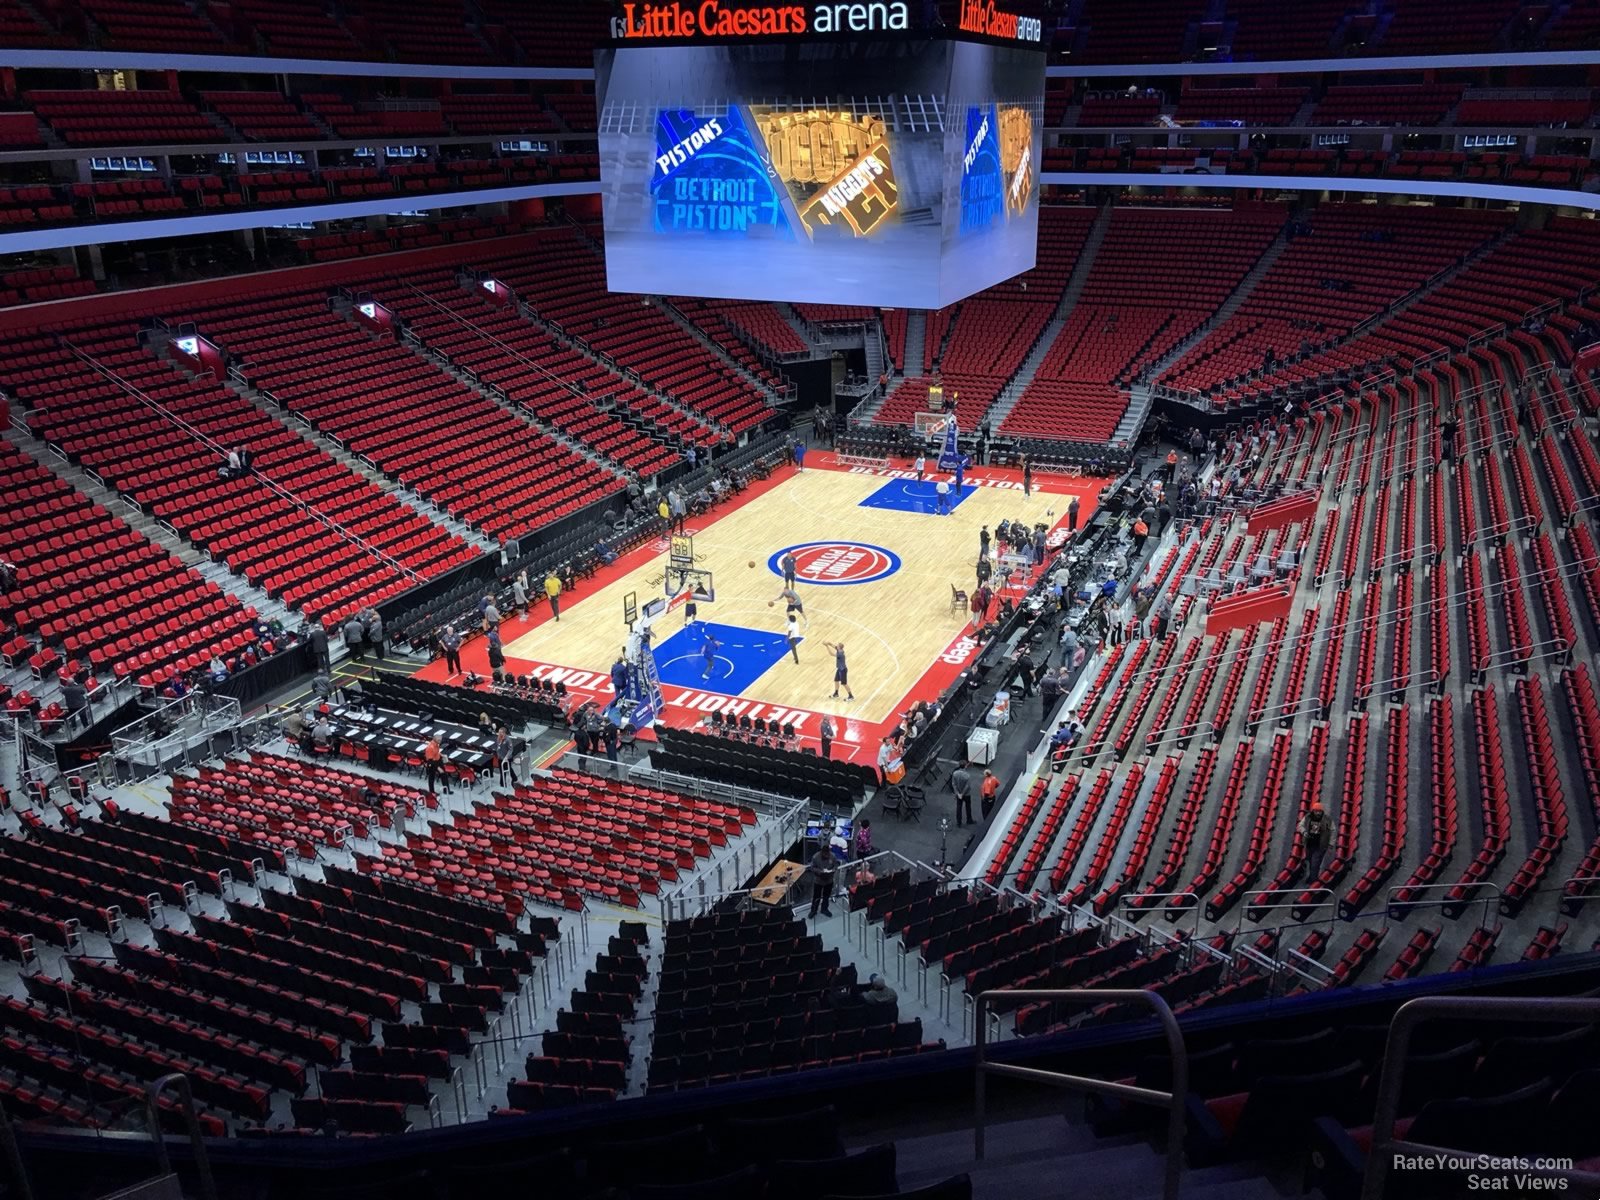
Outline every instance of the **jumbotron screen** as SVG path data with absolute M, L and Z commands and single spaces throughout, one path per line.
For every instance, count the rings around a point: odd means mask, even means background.
M 900 307 L 940 308 L 1033 267 L 1036 254 L 1045 57 L 1038 50 L 947 39 L 914 39 L 614 47 L 596 51 L 596 83 L 608 283 L 612 291 Z

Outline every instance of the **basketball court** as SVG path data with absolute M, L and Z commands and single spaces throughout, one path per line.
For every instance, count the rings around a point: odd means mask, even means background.
M 974 467 L 947 515 L 938 513 L 933 477 L 919 482 L 909 470 L 840 465 L 831 454 L 811 452 L 802 472 L 788 465 L 688 526 L 696 577 L 715 597 L 697 603 L 697 620 L 688 623 L 682 594 L 653 627 L 653 650 L 665 704 L 663 719 L 678 727 L 700 723 L 712 712 L 793 724 L 802 741 L 816 745 L 823 713 L 831 714 L 836 730 L 833 757 L 875 762 L 877 741 L 914 699 L 936 697 L 975 655 L 969 608 L 952 605 L 953 589 L 974 590 L 980 528 L 1009 520 L 1050 526 L 1053 547 L 1065 533 L 1067 504 L 1078 496 L 1080 525 L 1092 518 L 1104 480 L 1036 473 L 1032 497 L 1023 494 L 1019 471 Z M 559 622 L 544 605 L 524 622 L 513 615 L 501 625 L 508 671 L 564 682 L 570 693 L 610 702 L 609 670 L 627 642 L 625 612 L 677 590 L 678 574 L 669 575 L 671 539 L 664 537 L 625 556 L 562 597 Z M 804 605 L 796 662 L 786 638 L 781 560 L 787 551 L 797 558 L 796 589 Z M 844 644 L 855 700 L 832 696 L 835 656 L 825 643 Z M 483 638 L 475 638 L 462 651 L 465 668 L 487 674 Z M 1018 597 L 1036 573 L 1018 570 L 1011 581 Z M 421 671 L 423 678 L 445 679 L 443 662 Z

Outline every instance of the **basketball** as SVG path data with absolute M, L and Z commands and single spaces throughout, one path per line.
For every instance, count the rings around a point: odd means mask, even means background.
M 756 568 L 756 564 L 755 560 L 750 560 L 748 563 L 748 567 L 752 569 Z
M 768 603 L 768 607 L 770 608 L 775 606 L 775 601 L 769 599 Z

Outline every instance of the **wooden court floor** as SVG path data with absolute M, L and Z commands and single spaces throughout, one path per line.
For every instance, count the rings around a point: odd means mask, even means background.
M 768 561 L 789 546 L 826 543 L 805 553 L 797 589 L 806 607 L 798 665 L 785 655 L 746 684 L 707 682 L 704 691 L 734 694 L 786 709 L 835 714 L 835 725 L 874 726 L 890 722 L 961 638 L 971 614 L 951 611 L 951 586 L 974 589 L 980 527 L 1008 520 L 1064 524 L 1070 494 L 1081 494 L 1080 523 L 1089 520 L 1099 495 L 1098 481 L 1055 476 L 1041 478 L 1031 498 L 1023 495 L 1014 472 L 981 469 L 950 516 L 861 505 L 864 499 L 887 491 L 890 502 L 916 503 L 933 485 L 813 465 L 739 505 L 690 523 L 697 568 L 713 571 L 716 601 L 699 605 L 700 620 L 781 636 L 785 623 L 781 578 Z M 541 606 L 537 625 L 510 618 L 501 631 L 510 663 L 553 664 L 603 673 L 621 651 L 626 637 L 623 597 L 634 592 L 640 604 L 662 594 L 667 555 L 662 551 L 622 574 L 564 598 L 559 623 Z M 823 642 L 844 643 L 855 700 L 832 699 L 834 659 Z M 663 647 L 684 624 L 681 609 L 659 618 L 654 639 L 665 671 Z M 864 582 L 829 583 L 807 578 L 807 570 L 824 577 L 842 571 L 845 576 L 883 574 Z M 684 637 L 676 648 L 692 652 L 692 639 Z M 670 708 L 676 689 L 665 688 Z

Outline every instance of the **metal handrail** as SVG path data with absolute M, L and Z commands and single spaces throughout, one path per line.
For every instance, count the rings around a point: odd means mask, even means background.
M 1488 928 L 1493 904 L 1497 910 L 1503 894 L 1499 885 L 1492 880 L 1486 879 L 1468 884 L 1452 883 L 1401 884 L 1389 886 L 1386 890 L 1385 915 L 1396 920 L 1404 919 L 1412 908 L 1443 908 L 1459 904 L 1464 908 L 1482 903 L 1484 910 L 1480 928 Z M 1457 886 L 1472 889 L 1488 889 L 1489 893 L 1480 898 L 1475 895 L 1470 899 L 1445 897 L 1437 900 L 1430 899 L 1396 900 L 1396 894 L 1403 891 L 1420 892 L 1453 891 Z
M 1600 999 L 1556 997 L 1517 998 L 1501 997 L 1422 997 L 1403 1004 L 1392 1019 L 1382 1059 L 1382 1069 L 1360 1200 L 1382 1200 L 1393 1159 L 1399 1154 L 1460 1158 L 1469 1153 L 1460 1148 L 1439 1147 L 1393 1137 L 1413 1028 L 1430 1020 L 1470 1020 L 1485 1023 L 1590 1024 L 1600 1022 Z M 1600 1172 L 1559 1169 L 1528 1164 L 1518 1166 L 1519 1173 L 1549 1178 L 1561 1178 L 1590 1185 L 1600 1184 Z
M 985 1157 L 986 1123 L 986 1082 L 989 1075 L 1025 1080 L 1067 1090 L 1109 1096 L 1166 1109 L 1168 1120 L 1163 1200 L 1177 1200 L 1182 1166 L 1188 1074 L 1188 1056 L 1182 1033 L 1169 1005 L 1158 994 L 1142 989 L 1075 989 L 992 989 L 979 994 L 976 1001 L 974 1158 L 980 1161 Z M 1037 1068 L 990 1062 L 987 1058 L 986 1011 L 992 998 L 1136 1003 L 1152 1008 L 1164 1031 L 1172 1061 L 1170 1090 L 1164 1091 Z
M 163 1176 L 174 1175 L 160 1119 L 160 1096 L 169 1087 L 175 1088 L 178 1094 L 180 1110 L 188 1129 L 201 1200 L 217 1200 L 217 1192 L 200 1126 L 195 1111 L 190 1087 L 186 1074 L 170 1073 L 155 1080 L 148 1086 L 145 1103 L 147 1125 L 155 1151 L 159 1173 Z

